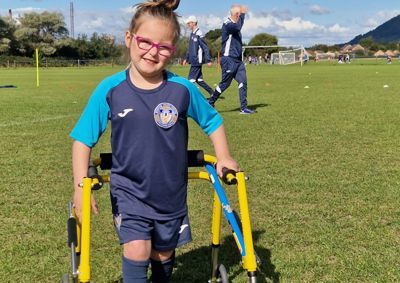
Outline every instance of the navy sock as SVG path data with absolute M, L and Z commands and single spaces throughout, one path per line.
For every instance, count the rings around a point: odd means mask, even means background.
M 147 271 L 149 263 L 149 260 L 143 261 L 136 261 L 128 259 L 127 258 L 123 256 L 122 263 L 122 268 L 123 282 L 126 283 L 146 283 L 147 279 Z
M 175 252 L 170 258 L 164 261 L 158 261 L 151 259 L 151 265 L 152 273 L 151 280 L 152 278 L 152 283 L 168 283 L 172 275 L 174 262 L 175 262 Z

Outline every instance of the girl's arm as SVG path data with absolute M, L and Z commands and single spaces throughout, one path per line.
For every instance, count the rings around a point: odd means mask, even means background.
M 220 127 L 219 127 L 209 136 L 213 144 L 215 152 L 217 159 L 217 172 L 220 177 L 222 177 L 222 168 L 231 169 L 235 171 L 239 171 L 240 169 L 238 164 L 231 156 L 229 151 L 228 144 L 223 124 L 222 123 Z
M 74 203 L 76 216 L 78 217 L 79 222 L 81 222 L 82 198 L 82 188 L 80 185 L 82 182 L 84 177 L 87 177 L 88 168 L 91 151 L 91 148 L 84 144 L 80 142 L 75 140 L 72 146 L 72 155 L 73 177 L 73 183 L 74 190 L 73 201 Z M 96 202 L 92 194 L 91 204 L 93 212 L 97 214 L 98 210 Z

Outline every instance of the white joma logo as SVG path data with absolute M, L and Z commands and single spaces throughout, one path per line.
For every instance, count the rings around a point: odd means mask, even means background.
M 180 226 L 180 229 L 179 234 L 181 234 L 185 229 L 186 228 L 190 225 L 187 224 L 184 224 Z
M 133 109 L 131 108 L 127 109 L 124 109 L 123 112 L 119 113 L 118 112 L 118 116 L 122 118 L 126 116 L 129 112 L 133 111 Z

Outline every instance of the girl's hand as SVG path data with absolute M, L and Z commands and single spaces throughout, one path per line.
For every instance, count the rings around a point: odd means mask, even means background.
M 238 164 L 234 159 L 230 157 L 230 158 L 219 159 L 216 165 L 217 173 L 219 177 L 222 177 L 223 175 L 222 169 L 224 168 L 231 169 L 237 172 L 240 171 L 240 168 Z
M 80 189 L 75 189 L 75 191 L 73 197 L 74 208 L 76 216 L 80 224 L 82 220 L 82 188 L 78 188 Z M 99 212 L 99 210 L 95 199 L 93 194 L 91 194 L 91 206 L 93 213 L 98 214 Z

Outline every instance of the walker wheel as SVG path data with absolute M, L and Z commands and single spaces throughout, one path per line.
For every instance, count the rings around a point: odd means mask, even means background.
M 221 263 L 218 267 L 217 272 L 217 282 L 228 283 L 229 283 L 228 278 L 227 272 L 225 266 L 222 264 Z

